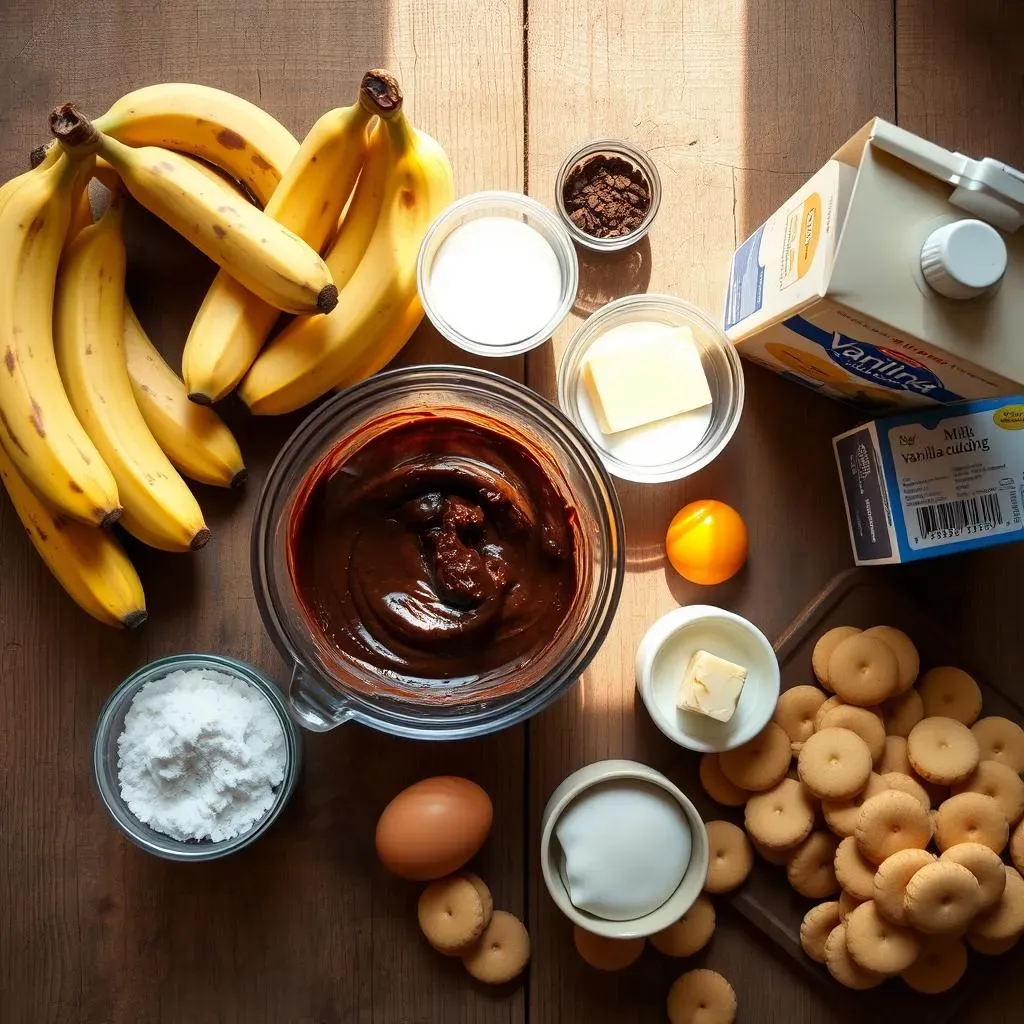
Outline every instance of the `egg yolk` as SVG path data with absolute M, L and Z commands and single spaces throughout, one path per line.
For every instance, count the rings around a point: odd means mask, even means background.
M 689 503 L 675 515 L 669 526 L 666 538 L 666 552 L 670 563 L 677 572 L 690 582 L 706 585 L 713 585 L 726 581 L 736 574 L 746 561 L 748 553 L 748 535 L 744 521 L 731 506 L 717 500 L 703 500 Z

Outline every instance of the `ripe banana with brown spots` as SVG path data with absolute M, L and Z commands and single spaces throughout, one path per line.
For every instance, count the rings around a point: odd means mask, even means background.
M 454 197 L 450 162 L 440 145 L 427 134 L 413 129 L 400 109 L 383 118 L 373 136 L 381 135 L 382 151 L 371 152 L 334 245 L 327 255 L 328 264 L 337 266 L 344 283 L 343 300 L 333 315 L 297 317 L 261 351 L 241 385 L 239 393 L 254 414 L 281 414 L 300 408 L 333 388 L 347 387 L 377 372 L 399 352 L 424 316 L 417 289 L 416 266 L 420 244 L 432 220 Z M 366 209 L 377 216 L 367 237 L 370 221 Z
M 75 198 L 91 169 L 91 158 L 78 162 L 54 150 L 35 168 L 0 188 L 0 442 L 23 477 L 58 512 L 86 523 L 110 524 L 122 513 L 115 480 L 72 408 L 60 378 L 55 357 L 53 330 L 54 285 Z
M 144 593 L 138 576 L 129 559 L 111 531 L 74 521 L 57 512 L 39 497 L 0 445 L 0 478 L 33 545 L 53 575 L 73 600 L 92 617 L 107 625 L 131 629 L 141 624 L 147 617 Z
M 401 105 L 401 92 L 396 80 L 385 70 L 371 70 L 363 76 L 356 104 L 331 110 L 320 117 L 308 133 L 280 185 L 266 205 L 265 212 L 320 252 L 334 236 L 340 217 L 365 161 L 369 121 L 376 115 L 384 115 Z M 215 278 L 191 328 L 182 357 L 182 374 L 191 399 L 206 405 L 219 400 L 233 390 L 253 362 L 278 319 L 278 312 L 223 270 Z
M 240 449 L 232 433 L 213 410 L 189 401 L 184 384 L 153 345 L 127 301 L 125 307 L 124 338 L 128 372 L 136 401 L 149 429 L 174 466 L 186 476 L 199 482 L 221 487 L 238 486 L 244 483 L 247 474 Z
M 123 96 L 93 122 L 98 130 L 124 144 L 135 147 L 154 146 L 190 154 L 210 162 L 247 187 L 262 205 L 268 202 L 299 149 L 299 143 L 283 125 L 261 108 L 233 94 L 208 86 L 186 83 L 164 83 L 138 89 Z
M 95 224 L 82 230 L 64 256 L 58 279 L 54 314 L 57 360 L 64 385 L 76 413 L 114 475 L 124 508 L 122 526 L 145 542 L 165 550 L 182 551 L 200 549 L 211 536 L 195 498 L 155 440 L 135 401 L 127 368 L 124 344 L 124 287 L 126 258 L 122 230 L 124 199 L 115 192 L 106 211 Z
M 279 309 L 292 313 L 330 312 L 337 303 L 337 292 L 325 263 L 308 244 L 254 206 L 241 200 L 232 187 L 198 171 L 190 162 L 174 152 L 157 147 L 131 148 L 101 133 L 72 105 L 66 104 L 52 111 L 49 126 L 63 148 L 71 153 L 94 153 L 111 164 L 132 196 L 266 302 Z
M 65 241 L 65 248 L 69 247 L 82 229 L 94 223 L 94 215 L 90 197 L 89 181 L 85 181 L 81 185 L 76 196 L 72 199 L 72 211 L 71 220 Z M 201 173 L 231 187 L 242 200 L 249 202 L 250 198 L 239 183 L 229 178 L 222 172 L 201 160 L 179 154 Z M 106 161 L 97 158 L 92 177 L 98 181 L 111 191 L 121 187 L 120 177 Z M 53 153 L 59 156 L 61 149 L 54 141 Z

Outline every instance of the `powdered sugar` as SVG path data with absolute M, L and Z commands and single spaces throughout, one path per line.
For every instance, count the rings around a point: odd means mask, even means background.
M 268 810 L 284 777 L 287 757 L 284 732 L 272 705 L 258 689 L 241 679 L 210 669 L 177 670 L 146 684 L 134 697 L 118 741 L 118 775 L 122 797 L 133 815 L 152 828 L 179 840 L 226 840 L 249 830 Z

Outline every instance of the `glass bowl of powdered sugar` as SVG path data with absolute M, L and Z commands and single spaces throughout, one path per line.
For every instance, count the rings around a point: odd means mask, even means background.
M 249 845 L 268 829 L 285 806 L 295 787 L 301 764 L 301 733 L 290 717 L 284 699 L 273 683 L 251 666 L 235 660 L 209 654 L 182 654 L 155 661 L 137 670 L 110 695 L 100 714 L 94 736 L 93 769 L 100 796 L 116 827 L 137 846 L 157 856 L 178 861 L 200 861 L 220 858 Z

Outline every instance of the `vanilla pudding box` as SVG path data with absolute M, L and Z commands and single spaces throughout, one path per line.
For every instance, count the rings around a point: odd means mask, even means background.
M 822 393 L 876 414 L 1024 391 L 1024 349 L 1019 328 L 1024 318 L 1024 185 L 1023 174 L 991 158 L 976 160 L 946 150 L 876 117 L 834 154 L 833 158 L 738 248 L 733 258 L 725 306 L 725 330 L 743 357 Z
M 833 439 L 856 565 L 901 563 L 1024 539 L 1024 394 L 1002 398 L 980 400 L 913 412 L 869 422 Z

